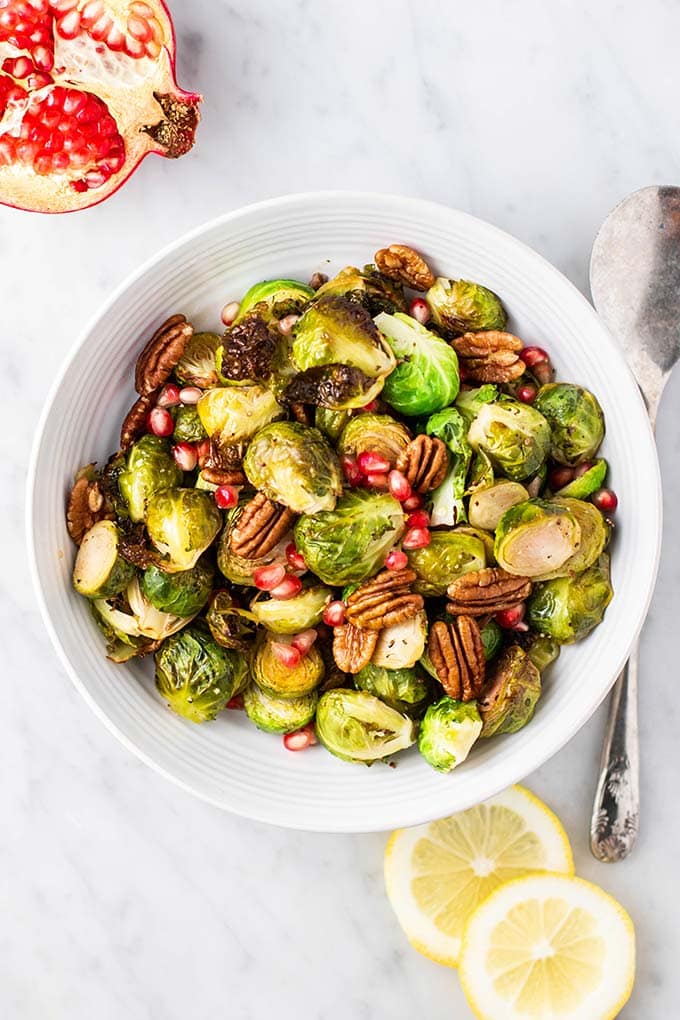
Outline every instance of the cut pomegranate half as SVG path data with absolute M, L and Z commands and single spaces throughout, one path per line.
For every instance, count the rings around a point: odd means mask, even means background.
M 192 147 L 198 121 L 201 96 L 178 89 L 175 79 L 175 37 L 171 19 L 163 0 L 0 0 L 0 203 L 28 210 L 56 213 L 85 208 L 101 202 L 119 188 L 150 152 L 173 158 L 183 155 Z

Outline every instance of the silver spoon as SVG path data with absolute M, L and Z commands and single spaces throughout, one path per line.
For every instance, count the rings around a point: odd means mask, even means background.
M 611 212 L 595 239 L 590 264 L 590 283 L 594 304 L 611 332 L 620 343 L 644 397 L 653 429 L 664 386 L 675 363 L 680 359 L 680 187 L 656 186 L 642 189 L 627 197 Z M 606 863 L 625 859 L 635 845 L 639 827 L 639 776 L 638 679 L 639 641 L 636 641 L 624 670 L 618 678 L 613 691 L 590 830 L 590 843 L 593 856 Z

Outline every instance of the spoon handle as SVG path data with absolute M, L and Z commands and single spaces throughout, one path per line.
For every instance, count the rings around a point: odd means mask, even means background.
M 639 744 L 638 721 L 638 676 L 639 642 L 635 642 L 629 659 L 617 680 L 612 694 L 606 733 L 600 765 L 600 772 L 591 821 L 590 844 L 593 855 L 602 862 L 614 863 L 627 857 L 636 842 L 639 826 Z

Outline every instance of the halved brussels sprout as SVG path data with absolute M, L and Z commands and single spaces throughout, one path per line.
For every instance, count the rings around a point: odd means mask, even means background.
M 525 636 L 528 640 L 522 642 L 522 646 L 526 652 L 531 661 L 541 673 L 559 657 L 561 649 L 560 643 L 553 638 L 546 635 L 528 632 Z
M 417 577 L 412 588 L 423 596 L 444 596 L 450 583 L 463 574 L 483 569 L 487 561 L 485 542 L 475 534 L 456 529 L 448 531 L 432 531 L 430 545 L 419 549 L 408 551 L 409 566 L 416 572 Z
M 228 648 L 233 648 L 245 651 L 249 650 L 257 633 L 257 625 L 253 614 L 237 605 L 229 592 L 225 590 L 221 590 L 216 593 L 211 602 L 206 615 L 206 621 L 213 637 L 221 646 Z
M 561 501 L 554 500 L 550 501 L 536 498 L 509 508 L 499 521 L 496 532 L 494 551 L 498 564 L 508 572 L 538 580 L 569 573 L 569 563 L 580 548 L 582 540 L 581 526 L 572 509 Z
M 125 467 L 118 475 L 118 484 L 120 492 L 127 505 L 130 518 L 134 523 L 145 519 L 148 502 L 156 492 L 181 484 L 183 473 L 174 461 L 167 440 L 148 434 L 140 438 L 131 448 L 127 456 Z
M 148 641 L 161 641 L 185 627 L 192 620 L 191 616 L 185 617 L 159 611 L 142 593 L 138 579 L 135 577 L 127 587 L 124 598 L 117 597 L 112 600 L 101 599 L 93 602 L 97 615 L 121 640 L 130 639 L 144 639 Z
M 277 361 L 277 349 L 288 349 L 288 340 L 278 331 L 273 330 L 259 315 L 251 314 L 231 326 L 225 333 L 222 345 L 217 351 L 216 362 L 219 381 L 228 386 L 240 386 L 257 384 L 269 384 Z
M 309 723 L 314 717 L 318 701 L 317 691 L 295 698 L 287 698 L 275 697 L 262 690 L 256 683 L 251 682 L 243 693 L 244 708 L 248 717 L 260 730 L 270 733 L 287 733 L 296 731 Z
M 225 707 L 248 670 L 246 659 L 239 651 L 224 648 L 215 642 L 204 622 L 196 622 L 165 641 L 155 656 L 156 668 L 155 679 L 158 690 L 173 711 L 192 722 L 199 723 L 213 720 Z
M 556 493 L 557 496 L 585 500 L 604 485 L 608 469 L 607 460 L 599 459 L 581 475 L 575 478 Z
M 375 696 L 392 708 L 415 719 L 420 718 L 432 696 L 432 684 L 430 678 L 417 667 L 394 669 L 389 669 L 370 663 L 355 675 L 355 683 L 357 688 Z
M 173 434 L 173 440 L 175 443 L 180 442 L 199 443 L 208 436 L 203 426 L 197 410 L 195 406 L 186 405 L 178 407 L 175 416 L 175 426 Z
M 509 478 L 515 481 L 521 481 L 532 476 L 541 468 L 549 453 L 551 438 L 550 426 L 545 418 L 531 406 L 507 398 L 496 403 L 486 403 L 481 406 L 469 429 L 468 440 L 474 449 L 485 451 L 493 465 Z
M 183 356 L 177 365 L 174 373 L 177 380 L 184 385 L 197 386 L 204 389 L 216 386 L 219 380 L 216 365 L 216 354 L 222 343 L 222 339 L 216 334 L 208 332 L 194 334 L 191 338 Z
M 467 440 L 467 425 L 461 414 L 454 408 L 447 408 L 429 417 L 426 426 L 426 433 L 441 440 L 447 445 L 450 455 L 448 472 L 444 480 L 431 496 L 432 502 L 430 513 L 430 519 L 433 526 L 453 526 L 467 519 L 463 497 L 465 493 L 467 473 L 472 455 L 472 450 Z
M 484 451 L 479 450 L 473 456 L 468 474 L 465 495 L 470 496 L 478 491 L 489 487 L 494 484 L 494 471 L 490 460 Z
M 217 536 L 222 526 L 222 516 L 210 494 L 196 489 L 169 488 L 155 494 L 148 502 L 146 523 L 150 540 L 154 546 L 167 560 L 166 569 L 177 572 L 190 570 Z
M 533 717 L 536 704 L 541 694 L 541 680 L 540 673 L 525 651 L 517 645 L 512 645 L 503 652 L 490 668 L 487 674 L 487 685 L 478 706 L 483 722 L 481 737 L 490 737 L 497 734 L 517 732 Z
M 350 419 L 343 429 L 338 442 L 338 454 L 355 457 L 364 452 L 375 452 L 386 458 L 394 466 L 399 456 L 407 447 L 411 439 L 411 434 L 405 426 L 388 415 L 364 413 Z
M 434 704 L 429 706 L 421 723 L 418 738 L 418 749 L 430 766 L 445 774 L 451 771 L 466 759 L 473 745 L 480 735 L 482 728 L 482 720 L 476 704 L 472 702 L 466 703 L 445 696 Z
M 529 499 L 529 495 L 526 489 L 519 483 L 506 480 L 499 480 L 490 487 L 478 490 L 470 497 L 468 511 L 469 520 L 471 525 L 489 531 L 495 531 L 502 516 L 510 508 Z
M 507 317 L 499 298 L 491 291 L 482 285 L 468 281 L 438 278 L 425 296 L 434 322 L 446 331 L 458 334 L 491 330 L 503 330 L 507 322 Z
M 340 412 L 362 408 L 378 397 L 384 386 L 384 376 L 373 378 L 356 367 L 345 364 L 331 364 L 311 367 L 293 376 L 282 389 L 282 400 L 289 404 L 302 403 Z
M 314 644 L 296 667 L 290 667 L 282 664 L 272 649 L 272 645 L 280 640 L 278 635 L 265 632 L 259 639 L 252 662 L 252 672 L 253 678 L 264 692 L 279 698 L 296 698 L 309 694 L 319 686 L 324 676 L 324 662 L 319 650 Z
M 206 604 L 213 588 L 214 568 L 205 558 L 198 561 L 192 569 L 168 574 L 155 565 L 148 566 L 141 578 L 141 590 L 146 599 L 161 612 L 173 614 L 177 616 L 191 617 L 197 614 Z
M 426 612 L 422 609 L 413 617 L 401 623 L 393 624 L 381 630 L 371 661 L 373 665 L 390 670 L 410 669 L 423 658 L 428 630 L 428 622 Z
M 598 509 L 590 502 L 569 498 L 554 496 L 552 502 L 562 507 L 574 516 L 580 527 L 580 543 L 574 553 L 561 570 L 540 579 L 549 580 L 567 573 L 571 575 L 582 572 L 596 562 L 606 547 L 610 537 L 611 527 Z
M 577 385 L 565 383 L 551 383 L 541 387 L 533 405 L 549 422 L 552 437 L 550 452 L 553 459 L 564 465 L 577 465 L 591 460 L 601 445 L 605 433 L 604 416 L 598 401 L 592 393 Z
M 248 441 L 261 429 L 268 424 L 284 417 L 285 412 L 271 391 L 260 385 L 250 386 L 227 386 L 210 390 L 198 401 L 197 409 L 203 426 L 209 436 L 213 437 L 224 447 Z
M 300 518 L 294 527 L 295 542 L 309 569 L 326 584 L 340 586 L 350 583 L 359 583 L 374 574 L 382 566 L 385 556 L 405 532 L 405 518 L 400 504 L 389 493 L 354 490 L 345 492 L 338 501 L 335 509 Z
M 269 498 L 301 514 L 312 514 L 322 511 L 332 511 L 342 490 L 342 475 L 337 456 L 319 430 L 291 422 L 278 422 L 269 425 L 259 431 L 250 444 L 243 462 L 243 469 L 250 483 Z
M 470 426 L 483 405 L 496 402 L 500 394 L 499 387 L 494 384 L 488 383 L 476 388 L 462 389 L 455 400 L 455 407 Z
M 409 416 L 426 415 L 446 407 L 454 401 L 458 393 L 460 384 L 457 355 L 451 346 L 415 319 L 402 313 L 391 315 L 382 313 L 376 317 L 375 322 L 399 362 L 386 380 L 383 392 L 386 399 L 399 413 Z
M 315 427 L 332 441 L 336 443 L 346 425 L 352 418 L 353 414 L 353 410 L 333 410 L 318 406 L 315 409 L 315 417 L 314 421 Z
M 258 283 L 252 286 L 243 297 L 235 323 L 240 323 L 250 314 L 255 313 L 269 323 L 276 322 L 290 314 L 298 314 L 316 294 L 310 286 L 298 281 L 287 279 L 278 279 Z
M 582 639 L 602 621 L 605 611 L 613 596 L 609 573 L 609 557 L 604 553 L 595 564 L 576 576 L 553 579 L 535 587 L 527 605 L 527 620 L 533 629 L 562 643 L 570 643 Z
M 110 603 L 105 600 L 89 601 L 89 607 L 94 621 L 106 640 L 107 659 L 117 664 L 122 664 L 132 660 L 133 658 L 146 655 L 152 648 L 154 643 L 151 639 L 138 634 L 134 635 L 118 630 L 113 626 L 109 617 L 114 611 Z
M 323 694 L 319 700 L 316 715 L 316 733 L 319 740 L 333 755 L 346 761 L 369 765 L 373 762 L 390 756 L 412 745 L 415 741 L 416 731 L 414 722 L 407 716 L 396 711 L 374 696 L 363 691 L 336 688 Z
M 396 367 L 396 361 L 390 349 L 383 340 L 371 316 L 364 308 L 341 297 L 324 297 L 315 301 L 305 312 L 294 328 L 293 359 L 300 371 L 322 366 L 343 365 L 357 369 L 370 379 L 383 379 Z
M 352 266 L 345 267 L 334 277 L 321 286 L 317 292 L 317 299 L 323 299 L 329 296 L 340 296 L 362 305 L 373 315 L 383 312 L 406 311 L 406 303 L 401 285 L 379 273 L 374 265 L 368 265 L 362 270 Z
M 231 548 L 231 536 L 239 518 L 243 511 L 243 507 L 237 507 L 227 514 L 226 523 L 219 540 L 217 551 L 217 563 L 222 574 L 230 581 L 235 584 L 248 586 L 253 585 L 253 576 L 256 569 L 275 563 L 287 564 L 285 552 L 286 545 L 291 541 L 291 532 L 284 535 L 281 540 L 267 555 L 254 559 L 249 559 L 236 555 Z
M 119 554 L 120 533 L 114 522 L 107 520 L 101 520 L 93 525 L 84 537 L 78 551 L 73 572 L 73 586 L 77 593 L 87 598 L 98 599 L 107 598 L 118 594 L 126 588 L 134 576 L 136 569 Z
M 492 619 L 485 624 L 481 631 L 481 636 L 484 650 L 484 654 L 486 662 L 491 661 L 499 651 L 503 641 L 503 631 L 496 621 Z
M 271 598 L 262 593 L 258 594 L 250 604 L 250 610 L 257 622 L 271 632 L 290 635 L 296 634 L 317 626 L 322 620 L 324 609 L 333 597 L 332 590 L 323 586 L 317 585 L 302 589 L 301 593 L 294 598 L 285 600 Z

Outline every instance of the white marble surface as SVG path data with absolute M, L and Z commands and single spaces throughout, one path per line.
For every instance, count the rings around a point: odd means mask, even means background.
M 98 723 L 60 670 L 36 612 L 23 547 L 23 485 L 32 433 L 50 381 L 71 342 L 111 288 L 159 246 L 219 212 L 274 194 L 328 187 L 365 188 L 423 196 L 455 205 L 491 220 L 534 246 L 585 289 L 590 242 L 605 212 L 625 193 L 649 183 L 676 183 L 680 152 L 677 113 L 677 45 L 680 10 L 675 0 L 649 0 L 644 9 L 614 0 L 597 3 L 481 0 L 474 4 L 405 0 L 311 4 L 308 0 L 175 0 L 182 82 L 204 91 L 207 98 L 197 149 L 177 166 L 151 159 L 118 197 L 90 212 L 50 220 L 0 208 L 1 375 L 5 413 L 1 442 L 0 614 L 3 621 L 3 695 L 0 728 L 0 1015 L 8 1020 L 182 1020 L 286 1018 L 429 1020 L 470 1017 L 454 976 L 411 951 L 392 918 L 381 887 L 382 835 L 347 837 L 285 833 L 221 814 L 171 786 L 131 757 Z M 674 787 L 678 774 L 677 620 L 680 614 L 679 425 L 680 378 L 675 377 L 660 414 L 659 437 L 667 510 L 664 559 L 643 648 L 643 814 L 640 844 L 629 862 L 609 869 L 589 857 L 586 834 L 603 721 L 602 712 L 527 784 L 556 808 L 572 836 L 579 871 L 619 896 L 636 919 L 639 949 L 638 980 L 625 1020 L 664 1020 L 677 1014 L 679 939 L 677 864 L 680 824 Z

